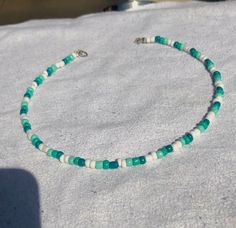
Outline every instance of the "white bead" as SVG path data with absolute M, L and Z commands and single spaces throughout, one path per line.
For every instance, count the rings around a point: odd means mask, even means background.
M 65 66 L 65 65 L 64 61 L 61 61 L 55 64 L 57 67 L 57 68 L 61 68 Z
M 155 43 L 155 36 L 153 37 L 151 37 L 151 42 L 154 43 Z
M 211 72 L 212 75 L 216 70 L 216 67 L 213 66 L 209 71 Z
M 151 43 L 151 38 L 149 37 L 146 38 L 146 43 Z
M 146 155 L 145 156 L 146 162 L 152 162 L 153 160 L 153 159 L 152 155 L 148 154 Z
M 85 161 L 85 165 L 87 168 L 91 168 L 90 167 L 91 160 L 90 159 L 86 159 Z
M 28 119 L 27 114 L 23 113 L 20 115 L 20 118 L 21 120 L 26 119 Z
M 171 42 L 170 46 L 174 47 L 174 45 L 175 41 L 173 40 L 171 40 Z
M 31 136 L 32 138 L 33 132 L 30 130 L 27 131 L 27 136 L 28 140 L 32 141 L 31 140 Z
M 209 57 L 204 56 L 206 55 L 201 54 L 199 58 L 200 61 L 204 63 L 204 61 Z
M 220 102 L 222 105 L 223 101 L 223 97 L 222 96 L 218 96 L 216 97 L 212 100 L 213 104 L 215 102 Z
M 23 100 L 24 102 L 29 103 L 30 101 L 29 97 L 24 97 Z
M 72 54 L 72 56 L 75 58 L 79 57 L 77 56 L 79 55 L 74 52 Z
M 206 116 L 205 118 L 209 120 L 211 122 L 213 122 L 215 119 L 215 113 L 211 111 L 209 111 Z
M 127 167 L 126 162 L 125 158 L 124 160 L 123 158 L 121 162 L 121 167 L 124 168 L 126 168 Z
M 182 148 L 182 143 L 178 140 L 176 140 L 176 141 L 172 143 L 173 151 L 175 152 L 180 151 L 178 150 Z
M 32 83 L 32 87 L 33 86 L 37 88 L 38 87 L 37 83 L 33 81 Z
M 170 39 L 167 40 L 167 45 L 171 46 L 172 40 Z
M 153 160 L 157 160 L 158 159 L 157 156 L 156 152 L 151 152 L 150 155 L 151 155 Z
M 119 158 L 115 160 L 118 162 L 119 168 L 121 165 L 122 159 Z
M 201 131 L 197 128 L 195 128 L 190 131 L 190 132 L 193 137 L 193 139 L 196 139 L 200 137 L 201 133 Z
M 96 161 L 95 160 L 91 160 L 89 167 L 93 169 L 95 169 L 96 163 Z
M 40 74 L 44 77 L 45 81 L 48 77 L 48 72 L 47 71 L 44 71 Z
M 35 86 L 35 84 L 32 84 L 31 88 L 33 88 L 34 92 L 36 90 L 38 86 Z
M 69 162 L 70 155 L 69 157 L 69 155 L 65 155 L 64 160 L 64 162 L 68 164 Z
M 49 149 L 49 147 L 48 147 L 44 144 L 43 143 L 39 145 L 39 150 L 45 153 L 47 153 Z
M 222 81 L 216 81 L 214 84 L 215 87 L 219 86 L 220 87 L 224 88 L 224 85 Z
M 190 53 L 190 49 L 192 48 L 185 45 L 184 47 L 184 51 L 187 53 Z
M 61 155 L 59 159 L 61 163 L 65 163 L 64 158 L 65 158 L 64 154 L 62 155 Z

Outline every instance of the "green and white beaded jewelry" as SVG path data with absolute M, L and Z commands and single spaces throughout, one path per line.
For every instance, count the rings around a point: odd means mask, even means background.
M 64 154 L 63 152 L 52 148 L 43 143 L 43 142 L 37 134 L 33 133 L 27 114 L 28 114 L 28 105 L 36 89 L 47 79 L 51 77 L 54 73 L 79 57 L 83 57 L 87 56 L 87 53 L 81 50 L 77 50 L 66 57 L 61 61 L 49 67 L 35 78 L 30 87 L 28 87 L 24 95 L 20 110 L 20 118 L 23 129 L 31 143 L 39 150 L 45 153 L 50 157 L 58 159 L 61 163 L 67 163 L 71 165 L 96 169 L 113 169 L 129 167 L 146 164 L 162 158 L 168 154 L 177 151 L 182 147 L 189 144 L 196 139 L 205 131 L 216 116 L 221 106 L 224 93 L 224 88 L 220 72 L 216 69 L 212 60 L 211 60 L 194 48 L 189 48 L 183 43 L 171 40 L 167 38 L 158 36 L 146 38 L 138 38 L 134 41 L 139 44 L 142 43 L 157 43 L 173 47 L 179 50 L 188 53 L 193 57 L 203 63 L 205 67 L 210 73 L 214 87 L 214 92 L 212 101 L 208 111 L 203 119 L 192 129 L 187 133 L 178 138 L 173 142 L 160 148 L 154 152 L 151 152 L 145 155 L 136 157 L 131 157 L 124 159 L 119 158 L 112 161 L 106 160 L 100 160 L 86 159 L 81 157 L 77 157 Z

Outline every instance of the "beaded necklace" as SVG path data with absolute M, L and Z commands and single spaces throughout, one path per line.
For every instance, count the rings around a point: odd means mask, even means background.
M 155 37 L 142 38 L 138 38 L 134 41 L 138 44 L 145 43 L 157 43 L 173 47 L 179 50 L 187 53 L 204 64 L 205 67 L 210 74 L 213 82 L 214 90 L 212 102 L 204 118 L 197 123 L 196 126 L 187 133 L 178 138 L 170 144 L 164 146 L 153 152 L 148 153 L 144 155 L 135 157 L 131 157 L 123 159 L 119 158 L 112 161 L 106 160 L 100 160 L 86 159 L 81 157 L 77 157 L 64 154 L 64 152 L 52 148 L 43 143 L 39 136 L 32 131 L 30 122 L 28 116 L 28 105 L 37 88 L 47 79 L 51 77 L 54 73 L 79 57 L 83 57 L 87 56 L 87 53 L 81 50 L 74 51 L 59 62 L 50 66 L 35 78 L 30 87 L 28 87 L 24 95 L 20 110 L 20 117 L 22 126 L 24 131 L 34 147 L 43 152 L 50 157 L 57 159 L 62 163 L 66 163 L 72 165 L 96 169 L 113 169 L 129 167 L 146 164 L 162 158 L 171 153 L 177 151 L 182 147 L 189 144 L 196 139 L 205 131 L 215 118 L 221 106 L 224 94 L 223 83 L 221 78 L 221 74 L 215 67 L 214 62 L 194 48 L 190 48 L 183 43 L 159 36 L 153 36 Z

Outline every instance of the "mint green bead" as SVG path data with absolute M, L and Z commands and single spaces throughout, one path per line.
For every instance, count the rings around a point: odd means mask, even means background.
M 211 111 L 215 113 L 216 114 L 217 114 L 221 106 L 221 103 L 217 101 L 218 102 L 215 102 L 211 105 L 210 110 Z
M 52 157 L 52 155 L 53 149 L 49 149 L 47 153 L 48 156 Z
M 179 137 L 181 138 L 179 139 L 182 144 L 182 146 L 186 145 L 185 141 L 183 137 Z
M 30 139 L 32 140 L 30 141 L 36 140 L 34 139 L 39 139 L 39 136 L 35 134 L 33 134 Z
M 103 169 L 103 161 L 96 161 L 95 166 L 96 169 Z
M 197 127 L 200 131 L 202 134 L 206 129 L 203 127 L 205 126 L 199 125 L 197 125 Z
M 166 147 L 162 147 L 161 150 L 164 155 L 165 155 L 169 152 L 168 151 Z
M 158 159 L 160 159 L 164 157 L 165 155 L 161 150 L 157 150 L 156 153 Z
M 29 122 L 29 120 L 27 119 L 22 119 L 21 122 L 22 125 L 30 123 Z
M 74 161 L 75 157 L 74 156 L 70 156 L 68 160 L 68 162 L 70 165 L 74 165 Z
M 218 71 L 216 71 L 212 74 L 213 82 L 220 81 L 221 79 L 221 73 Z
M 133 166 L 139 165 L 140 164 L 140 160 L 139 157 L 134 157 L 133 159 L 132 157 L 132 162 Z
M 126 158 L 125 161 L 126 161 L 126 165 L 130 167 L 131 165 L 132 167 L 133 163 L 132 158 Z
M 223 98 L 224 94 L 224 89 L 221 87 L 219 86 L 215 88 L 214 96 L 216 97 L 217 96 L 222 96 Z
M 78 163 L 80 159 L 80 157 L 74 157 L 73 161 L 74 165 L 78 165 Z
M 22 101 L 21 106 L 22 107 L 27 106 L 28 108 L 28 103 L 26 101 Z
M 42 84 L 45 79 L 42 75 L 39 75 L 35 78 L 34 83 L 35 81 L 38 86 Z
M 104 160 L 103 163 L 103 169 L 109 169 L 109 163 L 111 163 L 107 160 Z

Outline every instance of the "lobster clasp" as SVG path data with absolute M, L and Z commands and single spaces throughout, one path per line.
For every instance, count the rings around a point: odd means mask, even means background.
M 144 37 L 138 37 L 140 38 L 136 38 L 134 42 L 137 44 L 146 43 L 146 38 Z
M 88 55 L 88 53 L 82 50 L 76 50 L 75 52 L 78 56 L 83 57 L 87 57 Z

